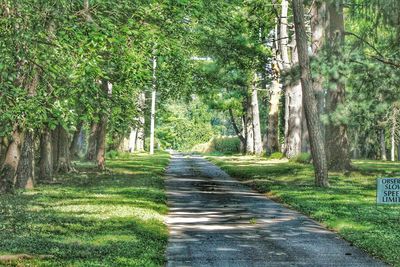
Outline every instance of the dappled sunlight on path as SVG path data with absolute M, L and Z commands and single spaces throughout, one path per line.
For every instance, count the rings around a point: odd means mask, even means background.
M 167 221 L 171 235 L 167 251 L 168 266 L 324 266 L 380 266 L 381 264 L 339 238 L 334 234 L 308 218 L 273 201 L 260 194 L 254 192 L 242 184 L 234 180 L 217 167 L 199 156 L 187 156 L 180 154 L 174 154 L 168 171 L 167 186 L 170 211 Z

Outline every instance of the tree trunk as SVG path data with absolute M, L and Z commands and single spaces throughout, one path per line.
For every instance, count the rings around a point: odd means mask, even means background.
M 253 146 L 254 150 L 254 154 L 259 155 L 261 155 L 263 151 L 260 122 L 259 111 L 258 97 L 257 88 L 257 75 L 258 74 L 254 73 L 254 78 L 251 90 L 251 101 L 252 123 L 253 136 L 254 144 Z
M 395 153 L 396 145 L 395 140 L 396 126 L 397 128 L 396 121 L 396 117 L 397 113 L 395 108 L 394 107 L 392 116 L 391 131 L 391 161 L 395 161 Z
M 56 172 L 61 173 L 68 173 L 72 171 L 73 169 L 71 162 L 70 155 L 70 139 L 68 131 L 65 129 L 60 125 L 59 127 L 58 125 L 58 152 L 56 164 Z
M 145 115 L 146 99 L 145 94 L 143 91 L 139 96 L 139 119 L 137 128 L 136 147 L 136 148 L 138 152 L 142 152 L 144 151 L 145 141 Z
M 281 94 L 281 90 L 279 82 L 277 79 L 273 79 L 270 91 L 270 104 L 269 113 L 267 139 L 267 154 L 269 155 L 274 152 L 279 151 L 279 102 Z
M 247 137 L 246 114 L 245 114 L 241 116 L 242 132 L 241 134 L 244 138 L 244 142 L 241 142 L 241 145 L 240 150 L 242 154 L 246 154 L 247 153 L 246 149 L 247 145 Z
M 327 151 L 328 166 L 330 170 L 342 171 L 351 169 L 351 162 L 349 152 L 349 147 L 347 133 L 347 125 L 335 122 L 330 118 L 329 123 L 326 128 L 325 138 Z M 332 1 L 329 5 L 328 12 L 329 10 L 329 41 L 331 54 L 335 61 L 341 57 L 341 51 L 344 41 L 344 28 L 343 5 L 342 0 L 338 1 Z M 338 79 L 331 79 L 332 83 L 336 84 L 336 88 L 328 91 L 328 94 L 326 106 L 326 110 L 328 114 L 333 114 L 336 110 L 338 106 L 344 103 L 345 95 L 345 85 Z
M 83 124 L 82 120 L 81 122 L 79 122 L 75 131 L 74 132 L 72 140 L 70 147 L 70 155 L 71 159 L 73 159 L 78 158 L 79 148 L 79 140 L 81 133 Z
M 137 138 L 138 128 L 132 128 L 130 132 L 128 144 L 128 151 L 131 153 L 135 152 L 136 146 L 136 142 Z
M 380 138 L 381 154 L 381 160 L 385 160 L 386 162 L 387 158 L 386 150 L 385 137 L 385 131 L 386 130 L 382 129 L 380 131 Z
M 29 130 L 25 132 L 21 150 L 21 155 L 17 170 L 16 180 L 15 187 L 22 189 L 33 189 L 35 180 L 34 175 L 34 157 L 35 147 L 34 132 Z
M 253 117 L 251 105 L 251 101 L 247 96 L 246 103 L 246 115 L 245 120 L 246 128 L 245 126 L 246 132 L 246 153 L 249 154 L 254 154 L 254 138 L 253 121 Z
M 305 113 L 303 105 L 302 114 L 302 119 L 303 117 L 302 124 L 302 132 L 301 136 L 302 140 L 301 145 L 302 146 L 301 151 L 305 153 L 310 153 L 311 149 L 310 147 L 310 143 L 308 129 Z M 304 104 L 304 100 L 303 99 L 303 103 Z
M 298 51 L 298 55 L 301 72 L 301 79 L 305 112 L 310 138 L 311 149 L 315 173 L 315 183 L 317 186 L 324 187 L 329 186 L 327 164 L 325 150 L 317 108 L 317 103 L 312 86 L 311 73 L 308 54 L 307 35 L 305 27 L 304 19 L 303 0 L 293 0 L 292 3 L 296 36 L 296 40 Z
M 327 8 L 325 0 L 314 0 L 311 9 L 311 28 L 312 34 L 311 38 L 312 40 L 311 47 L 313 56 L 317 57 L 319 53 L 322 49 L 324 45 L 326 37 L 326 33 L 328 25 L 327 14 Z M 317 99 L 317 107 L 319 114 L 323 114 L 324 110 L 324 98 L 323 77 L 320 75 L 313 80 L 314 89 Z M 324 128 L 322 124 L 323 136 L 324 134 Z
M 92 122 L 91 124 L 88 142 L 88 147 L 86 159 L 90 161 L 94 160 L 97 149 L 97 139 L 99 124 L 96 122 Z
M 235 118 L 233 112 L 233 111 L 230 107 L 229 111 L 228 109 L 229 113 L 231 122 L 236 134 L 238 137 L 241 143 L 241 147 L 242 146 L 244 147 L 246 144 L 246 140 L 242 133 L 239 129 L 236 123 Z
M 2 166 L 4 162 L 6 155 L 7 150 L 9 143 L 7 138 L 5 137 L 1 137 L 0 140 L 0 166 Z
M 302 145 L 302 123 L 304 118 L 302 117 L 303 109 L 302 90 L 300 80 L 296 81 L 292 84 L 288 85 L 286 88 L 285 96 L 286 112 L 285 117 L 287 121 L 286 125 L 285 138 L 286 143 L 285 148 L 285 153 L 287 158 L 292 158 L 296 156 L 301 153 Z M 294 39 L 292 46 L 292 68 L 296 68 L 298 64 L 298 60 L 296 43 Z
M 287 29 L 288 25 L 288 1 L 286 0 L 282 0 L 281 7 L 282 7 L 281 11 L 280 24 L 280 31 L 279 36 L 280 42 L 280 46 L 282 61 L 283 70 L 288 70 L 290 67 L 289 55 L 288 50 L 288 46 L 289 38 Z
M 41 135 L 40 142 L 40 155 L 39 170 L 40 170 L 39 174 L 40 180 L 45 181 L 52 181 L 53 179 L 53 169 L 54 171 L 52 155 L 53 156 L 52 146 L 51 133 L 47 127 L 42 133 Z
M 287 158 L 291 158 L 301 153 L 302 137 L 301 139 L 302 127 L 301 128 L 302 121 L 302 99 L 301 84 L 299 80 L 285 86 L 285 139 L 284 152 Z M 280 47 L 283 65 L 283 70 L 286 71 L 291 68 L 295 68 L 298 62 L 295 39 L 290 47 L 292 47 L 292 58 L 291 62 L 289 61 L 288 44 L 289 39 L 288 38 L 287 28 L 288 22 L 287 18 L 288 8 L 288 0 L 282 0 L 282 6 L 280 24 Z
M 353 157 L 354 159 L 358 159 L 359 157 L 359 147 L 358 149 L 359 139 L 358 134 L 359 133 L 355 132 L 354 137 L 354 142 Z
M 154 56 L 152 60 L 153 60 L 153 74 L 152 89 L 152 93 L 151 112 L 151 118 L 150 137 L 150 154 L 154 154 L 154 148 L 155 128 L 155 121 L 156 103 L 156 99 L 157 79 L 156 75 L 157 61 L 156 57 Z
M 22 144 L 21 151 L 20 160 L 17 169 L 15 187 L 22 189 L 33 189 L 34 186 L 35 164 L 34 160 L 35 156 L 35 137 L 34 130 L 27 129 L 24 133 L 24 140 Z M 39 79 L 41 75 L 41 70 L 40 72 L 37 66 L 33 66 L 30 73 L 29 77 L 31 77 L 27 82 L 25 86 L 27 91 L 27 96 L 29 99 L 33 98 L 36 94 L 36 90 L 39 83 Z
M 52 161 L 53 171 L 56 171 L 57 169 L 58 158 L 59 152 L 59 134 L 61 126 L 59 124 L 55 129 L 51 131 L 52 151 Z
M 17 126 L 15 126 L 12 134 L 11 139 L 6 152 L 5 159 L 2 166 L 0 174 L 0 193 L 12 193 L 15 182 L 15 177 L 20 158 L 20 148 L 22 136 Z
M 106 132 L 108 119 L 106 115 L 104 114 L 100 120 L 98 127 L 97 134 L 97 145 L 96 158 L 97 166 L 99 170 L 105 170 L 105 161 L 106 141 Z
M 108 112 L 104 112 L 101 116 L 97 132 L 97 138 L 96 142 L 97 146 L 96 153 L 96 158 L 97 166 L 99 170 L 105 170 L 105 164 L 106 142 L 107 129 L 108 119 Z M 104 91 L 110 99 L 112 95 L 112 83 L 106 80 L 102 80 L 102 86 Z
M 302 145 L 302 120 L 303 122 L 302 113 L 303 108 L 302 105 L 302 89 L 300 84 L 295 84 L 297 85 L 287 87 L 288 108 L 288 129 L 286 141 L 287 145 L 286 146 L 286 158 L 292 158 L 296 156 L 301 153 Z

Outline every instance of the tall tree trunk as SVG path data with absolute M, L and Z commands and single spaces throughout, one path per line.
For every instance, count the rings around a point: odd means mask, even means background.
M 68 173 L 72 171 L 73 169 L 70 156 L 70 139 L 68 131 L 65 129 L 60 125 L 59 127 L 58 125 L 58 152 L 56 164 L 56 172 L 61 173 Z
M 145 141 L 145 114 L 146 100 L 146 96 L 144 92 L 142 92 L 139 96 L 139 117 L 137 129 L 136 146 L 136 148 L 138 152 L 142 152 L 144 151 Z
M 296 80 L 291 84 L 286 87 L 285 98 L 286 108 L 286 112 L 285 117 L 287 120 L 287 126 L 285 138 L 286 143 L 285 148 L 285 153 L 287 158 L 292 158 L 296 156 L 301 153 L 302 145 L 302 123 L 304 118 L 302 117 L 303 109 L 302 89 L 301 85 L 300 80 Z M 298 66 L 298 62 L 297 49 L 295 40 L 293 40 L 292 45 L 292 68 L 296 68 Z
M 296 84 L 287 88 L 287 96 L 289 105 L 288 106 L 288 129 L 286 141 L 286 158 L 293 158 L 301 153 L 302 145 L 302 120 L 303 122 L 302 113 L 303 108 L 302 103 L 302 89 L 300 84 Z
M 238 137 L 241 143 L 241 147 L 244 146 L 242 147 L 246 146 L 246 140 L 242 133 L 242 131 L 240 131 L 236 123 L 235 118 L 233 112 L 233 111 L 231 108 L 228 110 L 229 112 L 231 122 L 236 134 Z
M 281 14 L 279 23 L 280 27 L 279 34 L 279 41 L 280 45 L 279 47 L 282 63 L 282 71 L 286 71 L 290 69 L 290 63 L 288 49 L 289 37 L 287 29 L 288 25 L 288 0 L 282 0 L 281 7 Z M 284 121 L 285 121 L 284 130 L 285 137 L 284 150 L 285 154 L 286 154 L 288 147 L 289 119 L 289 101 L 290 97 L 288 96 L 289 86 L 282 84 L 283 90 L 285 92 Z
M 267 130 L 266 151 L 267 155 L 280 150 L 279 139 L 279 106 L 281 95 L 282 89 L 280 83 L 280 66 L 279 62 L 281 61 L 279 50 L 279 41 L 280 37 L 278 34 L 278 25 L 277 25 L 274 32 L 276 41 L 274 42 L 273 51 L 275 55 L 274 63 L 272 63 L 273 77 L 272 83 L 269 89 L 269 106 L 268 123 Z M 284 66 L 288 65 L 289 60 L 286 58 L 284 64 Z M 287 16 L 282 17 L 281 19 L 286 20 Z M 285 6 L 282 7 L 283 11 L 281 12 L 285 12 Z M 286 39 L 282 39 L 284 45 Z M 285 55 L 288 57 L 287 52 Z
M 52 155 L 53 156 L 52 146 L 52 142 L 51 133 L 49 129 L 45 128 L 41 135 L 40 140 L 40 155 L 39 170 L 40 170 L 39 174 L 40 180 L 45 181 L 49 181 L 53 180 L 53 169 L 54 171 Z
M 101 116 L 100 121 L 99 123 L 97 133 L 97 139 L 96 143 L 97 145 L 96 154 L 96 158 L 97 166 L 99 170 L 105 170 L 105 164 L 106 142 L 107 127 L 108 121 L 108 113 L 107 111 L 102 113 Z M 106 80 L 102 80 L 102 86 L 105 93 L 106 93 L 109 99 L 112 95 L 112 87 L 113 87 L 111 82 Z
M 5 159 L 1 168 L 0 175 L 0 193 L 12 193 L 15 182 L 15 177 L 20 158 L 20 147 L 22 140 L 21 133 L 17 126 L 15 126 L 6 152 Z
M 0 166 L 2 166 L 4 162 L 5 159 L 8 146 L 9 145 L 8 138 L 4 137 L 0 137 Z
M 252 123 L 253 136 L 254 144 L 253 146 L 254 150 L 254 154 L 259 155 L 261 155 L 263 151 L 261 132 L 260 122 L 259 111 L 258 97 L 257 88 L 257 75 L 258 74 L 254 73 L 254 78 L 252 83 L 251 94 L 251 101 Z
M 301 145 L 302 146 L 301 151 L 305 153 L 310 153 L 311 149 L 310 147 L 310 143 L 308 129 L 308 128 L 305 114 L 304 107 L 303 105 L 302 114 L 302 119 L 303 117 L 302 124 L 302 132 L 301 136 L 302 140 Z M 304 105 L 304 100 L 303 99 L 303 103 Z
M 241 142 L 241 145 L 240 150 L 242 154 L 246 154 L 248 152 L 246 151 L 247 145 L 247 131 L 246 118 L 246 114 L 245 114 L 241 116 L 242 132 L 242 134 L 241 134 L 244 138 L 244 142 Z
M 380 131 L 380 138 L 381 154 L 381 160 L 385 160 L 386 162 L 387 158 L 386 150 L 385 135 L 385 131 L 386 130 L 382 129 Z
M 358 149 L 359 139 L 358 134 L 359 133 L 355 132 L 354 137 L 354 142 L 353 157 L 354 159 L 358 159 L 359 157 L 359 147 Z
M 34 173 L 35 175 L 34 168 L 34 157 L 35 147 L 34 132 L 29 130 L 25 132 L 21 150 L 21 155 L 17 170 L 16 180 L 15 187 L 22 189 L 33 189 L 35 180 Z
M 342 171 L 351 169 L 351 162 L 349 152 L 349 146 L 347 134 L 347 125 L 333 121 L 330 117 L 329 123 L 326 128 L 325 138 L 327 150 L 328 168 L 332 170 Z M 341 58 L 341 52 L 344 41 L 344 28 L 343 5 L 342 0 L 337 1 L 331 1 L 328 8 L 329 14 L 329 40 L 331 56 L 336 60 Z M 329 90 L 326 105 L 326 110 L 328 114 L 333 114 L 336 110 L 338 106 L 344 103 L 345 95 L 345 85 L 338 79 L 332 79 L 330 80 L 336 85 L 334 89 Z
M 286 157 L 291 158 L 301 153 L 302 137 L 301 139 L 302 129 L 301 125 L 303 117 L 302 114 L 302 92 L 300 80 L 298 80 L 285 86 L 285 141 L 284 150 Z M 282 4 L 280 24 L 280 47 L 282 58 L 282 63 L 283 71 L 286 71 L 297 66 L 298 62 L 296 47 L 296 43 L 294 39 L 292 45 L 292 58 L 291 62 L 289 61 L 288 44 L 289 39 L 288 38 L 287 28 L 288 22 L 287 18 L 288 10 L 288 0 L 283 0 Z
M 248 98 L 250 97 L 247 97 L 246 102 L 246 115 L 245 120 L 246 128 L 245 126 L 246 132 L 246 153 L 249 154 L 254 154 L 254 138 L 253 121 L 253 117 L 251 105 L 251 99 Z
M 308 129 L 310 137 L 311 150 L 315 172 L 315 183 L 317 186 L 324 187 L 329 186 L 328 179 L 328 174 L 326 156 L 321 127 L 317 110 L 317 101 L 313 91 L 310 66 L 308 54 L 307 35 L 305 27 L 304 18 L 303 0 L 293 0 L 292 3 L 296 36 L 296 41 L 298 49 L 298 55 L 301 72 L 301 79 L 303 94 L 303 98 Z
M 396 142 L 395 133 L 396 135 L 397 121 L 396 123 L 397 112 L 396 108 L 393 108 L 391 127 L 391 161 L 395 161 L 395 156 Z
M 274 152 L 279 151 L 279 102 L 281 94 L 281 88 L 278 80 L 274 79 L 271 86 L 270 91 L 270 103 L 268 120 L 267 145 L 267 154 L 269 155 Z
M 325 43 L 328 24 L 327 15 L 327 4 L 325 0 L 314 0 L 311 9 L 311 29 L 312 33 L 311 38 L 312 40 L 311 47 L 313 55 L 317 57 L 323 47 Z M 317 99 L 317 108 L 320 114 L 323 114 L 324 110 L 324 103 L 325 101 L 323 83 L 323 77 L 320 75 L 314 79 L 313 83 L 314 89 Z M 324 134 L 324 128 L 322 124 L 323 136 Z
M 55 171 L 57 170 L 57 166 L 59 153 L 59 134 L 61 126 L 59 124 L 55 129 L 51 131 L 52 151 L 52 161 L 53 171 Z
M 156 99 L 157 81 L 156 72 L 157 64 L 157 60 L 155 56 L 154 56 L 152 60 L 153 62 L 153 67 L 152 96 L 151 108 L 150 135 L 150 154 L 154 154 L 154 143 L 155 135 L 155 123 L 156 103 Z
M 128 151 L 131 153 L 135 152 L 136 147 L 136 143 L 137 139 L 138 128 L 132 128 L 130 132 L 128 144 Z
M 35 172 L 35 164 L 34 160 L 35 154 L 35 134 L 33 130 L 25 130 L 23 143 L 22 143 L 20 160 L 18 166 L 15 187 L 23 189 L 32 189 L 34 186 Z M 28 98 L 33 98 L 36 94 L 36 90 L 39 83 L 39 79 L 41 75 L 41 70 L 40 72 L 37 66 L 32 66 L 30 76 L 32 77 L 25 86 L 28 94 Z
M 99 170 L 105 170 L 105 162 L 106 142 L 106 135 L 107 125 L 108 119 L 106 115 L 103 115 L 100 120 L 98 127 L 97 136 L 97 145 L 96 158 L 97 166 Z
M 284 71 L 289 69 L 290 67 L 290 63 L 288 49 L 289 38 L 287 29 L 288 27 L 288 1 L 286 0 L 282 0 L 281 7 L 282 7 L 281 11 L 280 24 L 280 32 L 279 34 L 281 55 L 282 59 L 282 66 Z
M 74 159 L 78 157 L 79 149 L 79 139 L 81 134 L 83 123 L 84 122 L 80 121 L 77 126 L 75 131 L 74 132 L 72 140 L 70 147 L 70 155 L 71 159 Z
M 99 124 L 96 122 L 92 122 L 91 124 L 89 136 L 88 141 L 88 147 L 87 154 L 86 156 L 87 160 L 91 161 L 95 159 L 95 155 L 97 150 L 97 139 Z

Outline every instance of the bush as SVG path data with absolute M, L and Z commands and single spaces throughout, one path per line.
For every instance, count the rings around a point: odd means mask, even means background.
M 111 151 L 106 152 L 106 158 L 109 159 L 116 159 L 118 156 L 118 151 L 114 150 L 109 150 Z
M 216 153 L 229 154 L 240 153 L 240 139 L 237 137 L 213 137 L 209 142 L 201 144 L 195 145 L 192 149 L 192 151 L 196 152 L 207 153 Z
M 114 150 L 109 150 L 111 151 L 106 152 L 106 158 L 109 159 L 127 159 L 131 157 L 131 154 L 127 152 L 118 151 Z
M 280 159 L 284 158 L 284 154 L 280 152 L 275 152 L 271 154 L 268 158 L 269 159 Z
M 207 153 L 211 153 L 212 151 L 211 142 L 209 141 L 210 142 L 195 145 L 191 150 L 193 152 Z
M 213 138 L 213 142 L 214 152 L 218 152 L 226 154 L 240 153 L 240 139 L 237 137 L 220 137 L 218 138 Z
M 310 153 L 300 153 L 300 154 L 288 160 L 291 162 L 294 162 L 304 164 L 310 164 L 312 158 Z

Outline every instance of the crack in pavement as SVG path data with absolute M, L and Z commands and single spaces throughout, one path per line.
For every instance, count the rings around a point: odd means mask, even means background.
M 167 177 L 166 184 L 170 212 L 166 220 L 170 233 L 166 254 L 167 261 L 166 266 L 216 266 L 220 267 L 231 266 L 386 266 L 340 238 L 335 234 L 303 215 L 269 199 L 263 195 L 254 192 L 249 188 L 232 178 L 216 166 L 200 156 L 195 156 L 172 152 L 172 159 L 166 173 Z

